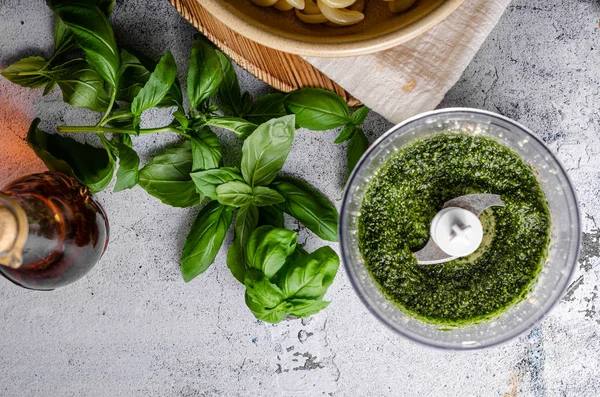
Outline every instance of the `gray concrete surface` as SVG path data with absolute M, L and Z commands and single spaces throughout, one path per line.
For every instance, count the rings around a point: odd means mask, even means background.
M 539 326 L 516 340 L 488 350 L 464 353 L 429 350 L 399 337 L 380 324 L 359 301 L 342 269 L 331 289 L 331 307 L 313 318 L 269 325 L 256 321 L 244 306 L 242 288 L 229 273 L 222 252 L 213 267 L 188 285 L 182 282 L 178 267 L 179 252 L 196 209 L 170 209 L 138 188 L 125 192 L 99 194 L 112 222 L 110 248 L 96 268 L 80 282 L 51 293 L 30 292 L 3 281 L 0 287 L 0 396 L 500 396 L 600 396 L 600 320 L 598 290 L 600 275 L 600 181 L 600 86 L 599 3 L 595 0 L 515 0 L 456 86 L 448 94 L 442 106 L 468 106 L 498 111 L 527 125 L 557 152 L 577 186 L 583 216 L 584 244 L 580 264 L 568 294 Z M 2 79 L 0 85 L 0 186 L 14 177 L 44 168 L 22 141 L 31 118 L 41 116 L 44 129 L 51 130 L 58 124 L 93 123 L 94 114 L 64 106 L 57 91 L 42 99 L 40 92 L 17 87 Z M 120 42 L 131 45 L 156 58 L 170 48 L 184 71 L 194 31 L 164 0 L 118 0 L 114 20 Z M 51 52 L 51 17 L 42 0 L 4 0 L 0 2 L 0 68 L 25 55 Z M 309 180 L 339 204 L 344 174 L 344 148 L 332 145 L 336 132 L 299 132 L 285 170 Z M 161 135 L 136 138 L 135 145 L 145 160 L 176 137 Z M 365 124 L 371 141 L 390 127 L 384 119 L 372 113 Z M 255 96 L 269 90 L 266 86 L 244 72 L 241 84 Z M 240 143 L 224 134 L 227 162 L 239 157 Z M 315 237 L 300 228 L 300 238 L 311 251 L 320 243 Z M 144 120 L 147 125 L 162 125 L 168 115 L 156 112 Z

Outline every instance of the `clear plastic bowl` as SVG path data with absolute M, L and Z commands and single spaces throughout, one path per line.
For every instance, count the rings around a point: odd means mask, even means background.
M 486 111 L 456 108 L 440 110 L 422 114 L 392 128 L 373 144 L 361 159 L 350 177 L 344 194 L 339 226 L 342 259 L 352 284 L 362 301 L 375 316 L 396 332 L 408 338 L 432 347 L 451 349 L 474 349 L 487 347 L 504 342 L 526 331 L 543 318 L 564 293 L 577 263 L 580 244 L 580 216 L 574 189 L 563 167 L 546 145 L 525 127 L 505 117 Z M 358 221 L 363 198 L 371 180 L 386 163 L 400 148 L 416 140 L 443 132 L 454 132 L 471 135 L 480 135 L 492 138 L 510 148 L 537 171 L 538 180 L 544 190 L 551 214 L 551 238 L 548 258 L 528 298 L 512 307 L 493 320 L 473 325 L 455 328 L 425 323 L 404 312 L 385 298 L 367 269 L 359 249 Z

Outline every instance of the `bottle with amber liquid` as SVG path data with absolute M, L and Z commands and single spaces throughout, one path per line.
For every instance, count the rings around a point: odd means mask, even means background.
M 0 273 L 16 284 L 26 288 L 40 290 L 52 290 L 76 281 L 84 275 L 98 262 L 105 250 L 108 242 L 108 222 L 105 212 L 86 187 L 74 178 L 60 173 L 48 172 L 26 176 L 11 182 L 0 191 Z

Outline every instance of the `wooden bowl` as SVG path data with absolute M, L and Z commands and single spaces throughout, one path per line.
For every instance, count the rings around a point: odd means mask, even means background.
M 405 13 L 393 14 L 389 11 L 387 3 L 381 0 L 366 0 L 365 19 L 356 25 L 345 27 L 332 27 L 324 25 L 311 25 L 301 22 L 292 11 L 282 12 L 270 7 L 266 8 L 254 5 L 250 0 L 196 0 L 217 19 L 238 33 L 258 43 L 284 52 L 306 56 L 325 57 L 341 57 L 356 56 L 381 51 L 411 40 L 438 24 L 459 7 L 465 0 L 417 0 L 415 6 Z

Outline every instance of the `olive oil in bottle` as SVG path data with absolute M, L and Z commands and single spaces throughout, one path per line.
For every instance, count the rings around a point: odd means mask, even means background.
M 60 173 L 48 172 L 21 177 L 9 183 L 0 193 L 0 273 L 16 284 L 25 288 L 40 290 L 52 290 L 76 281 L 84 275 L 99 261 L 107 246 L 109 229 L 106 215 L 103 209 L 86 187 L 74 178 Z

